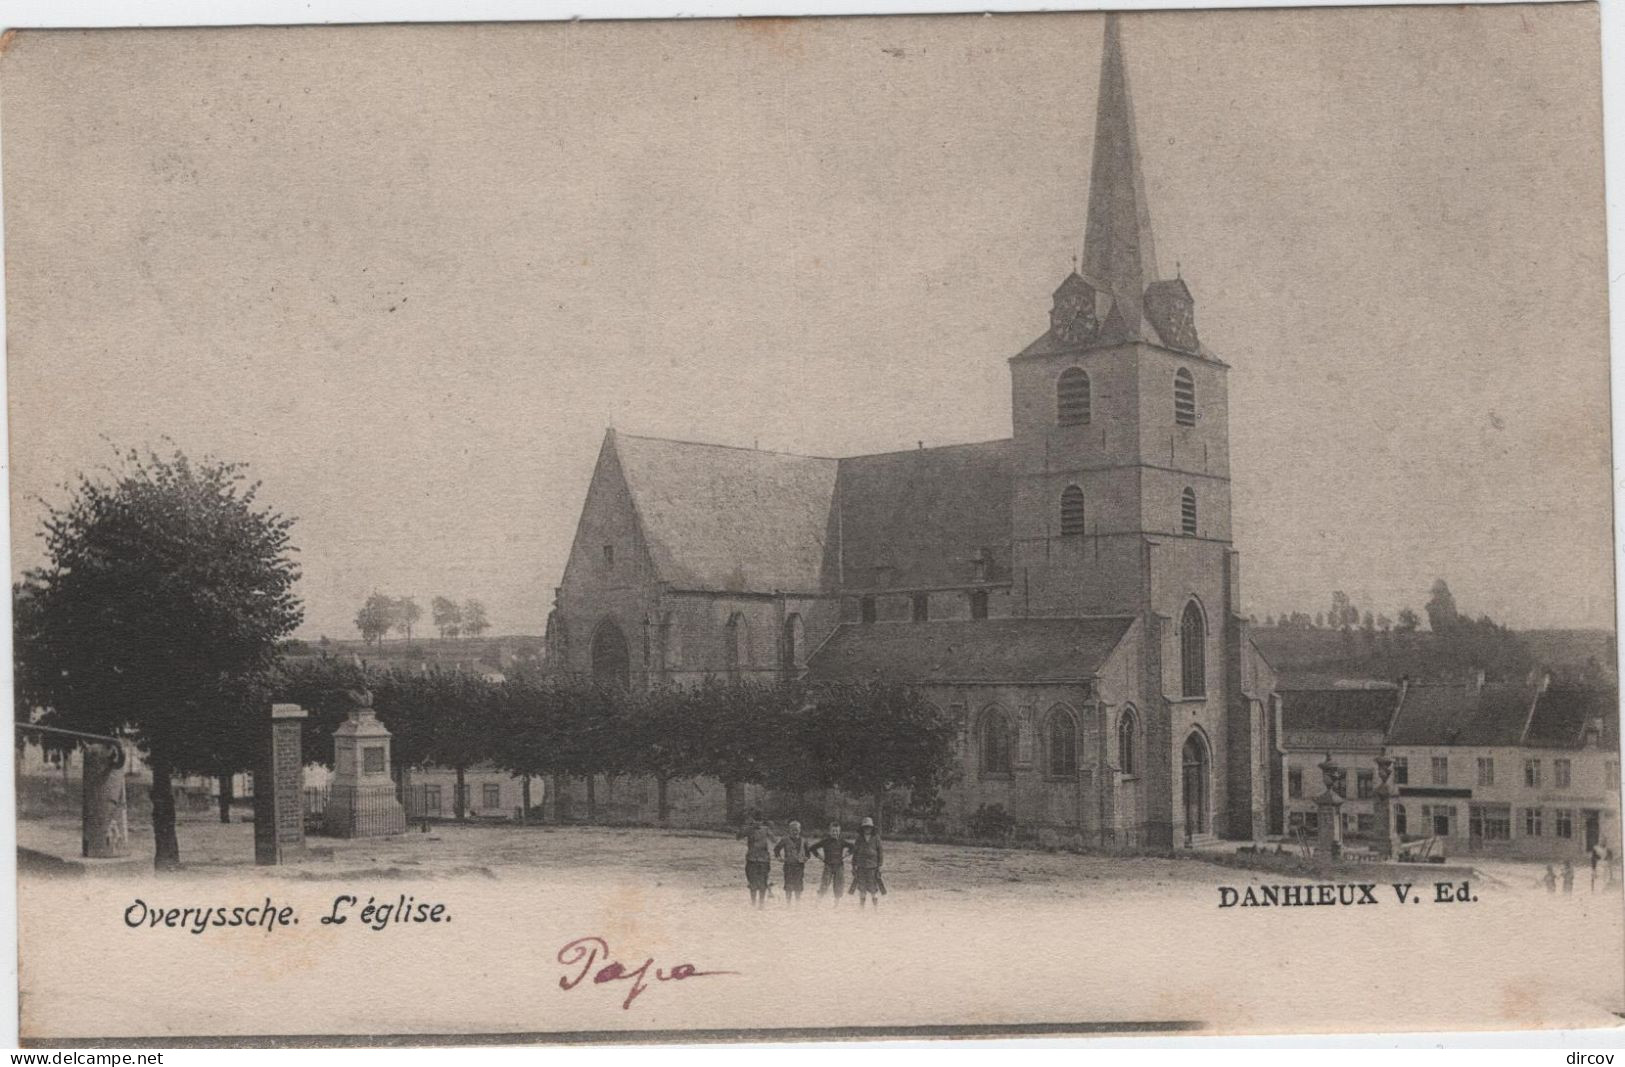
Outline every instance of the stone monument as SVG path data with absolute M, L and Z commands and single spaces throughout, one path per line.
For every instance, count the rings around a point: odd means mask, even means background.
M 308 713 L 297 704 L 272 704 L 268 744 L 263 752 L 255 779 L 255 858 L 258 865 L 275 865 L 298 860 L 304 852 L 303 771 L 302 722 Z
M 329 787 L 324 826 L 329 835 L 346 838 L 400 834 L 406 830 L 406 812 L 397 798 L 395 784 L 391 776 L 390 732 L 375 718 L 370 691 L 349 692 L 352 706 L 347 719 L 334 733 L 334 774 Z
M 1315 799 L 1318 815 L 1318 837 L 1316 855 L 1323 858 L 1339 859 L 1342 851 L 1342 833 L 1341 808 L 1345 800 L 1339 791 L 1342 775 L 1341 770 L 1333 761 L 1329 752 L 1318 768 L 1322 773 L 1324 789 Z

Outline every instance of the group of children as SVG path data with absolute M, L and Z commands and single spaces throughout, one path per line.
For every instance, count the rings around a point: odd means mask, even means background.
M 1591 867 L 1590 889 L 1594 894 L 1597 890 L 1599 879 L 1599 866 L 1603 867 L 1606 878 L 1606 888 L 1614 886 L 1616 879 L 1614 854 L 1611 848 L 1599 843 L 1587 852 Z M 1563 893 L 1572 894 L 1575 877 L 1575 868 L 1571 861 L 1565 860 L 1562 866 L 1561 880 Z M 1548 893 L 1556 893 L 1559 877 L 1553 866 L 1549 864 L 1542 879 Z
M 741 836 L 747 840 L 746 877 L 752 907 L 763 908 L 768 897 L 773 856 L 782 857 L 783 892 L 786 906 L 797 903 L 804 888 L 805 867 L 812 856 L 822 860 L 822 875 L 818 892 L 821 897 L 832 890 L 836 905 L 844 894 L 858 893 L 860 908 L 872 901 L 878 907 L 879 897 L 887 892 L 881 874 L 884 851 L 873 818 L 864 817 L 855 840 L 843 838 L 839 822 L 831 823 L 826 835 L 814 841 L 803 837 L 800 822 L 790 820 L 787 833 L 778 837 L 757 811 L 752 811 Z M 845 861 L 848 854 L 852 857 L 852 882 L 846 886 Z

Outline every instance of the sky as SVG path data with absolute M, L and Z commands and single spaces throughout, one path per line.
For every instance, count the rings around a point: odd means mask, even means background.
M 1046 329 L 1050 294 L 1081 251 L 1102 19 L 1091 14 L 846 19 L 21 32 L 0 61 L 14 573 L 40 562 L 39 519 L 67 480 L 124 447 L 162 444 L 248 463 L 268 503 L 296 518 L 308 636 L 354 637 L 354 613 L 368 593 L 483 599 L 497 632 L 541 632 L 605 429 L 823 455 L 849 455 L 1009 436 L 1008 359 Z M 1248 612 L 1322 611 L 1339 588 L 1365 609 L 1421 608 L 1434 578 L 1447 577 L 1462 609 L 1523 627 L 1613 624 L 1606 294 L 1597 13 L 1591 5 L 1160 12 L 1122 17 L 1159 265 L 1192 288 L 1202 340 L 1229 363 L 1235 535 Z

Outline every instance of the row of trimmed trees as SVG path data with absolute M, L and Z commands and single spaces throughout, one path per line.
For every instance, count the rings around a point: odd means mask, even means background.
M 456 814 L 461 819 L 464 775 L 472 766 L 491 765 L 517 776 L 585 780 L 589 818 L 595 817 L 595 776 L 628 774 L 651 777 L 657 785 L 659 821 L 668 820 L 668 786 L 679 779 L 711 778 L 732 787 L 751 783 L 789 791 L 830 788 L 873 799 L 878 811 L 889 791 L 906 788 L 916 803 L 928 803 L 952 777 L 957 726 L 909 687 L 882 683 L 815 686 L 709 682 L 693 687 L 632 692 L 573 680 L 518 678 L 496 683 L 458 671 L 377 671 L 334 658 L 290 663 L 274 683 L 274 699 L 302 704 L 312 714 L 305 733 L 308 762 L 330 763 L 330 737 L 347 710 L 346 690 L 371 689 L 377 718 L 392 731 L 396 766 L 439 766 L 457 773 Z

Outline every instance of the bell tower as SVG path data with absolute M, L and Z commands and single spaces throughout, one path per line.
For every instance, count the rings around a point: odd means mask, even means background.
M 1134 615 L 1141 621 L 1142 695 L 1147 751 L 1170 762 L 1147 771 L 1146 816 L 1157 838 L 1202 837 L 1222 828 L 1224 763 L 1224 707 L 1236 644 L 1237 569 L 1231 542 L 1226 365 L 1200 343 L 1191 291 L 1180 277 L 1160 277 L 1118 16 L 1106 15 L 1083 257 L 1052 293 L 1048 330 L 1011 361 L 1015 458 L 1012 524 L 1015 610 L 1030 615 Z M 1182 799 L 1184 768 L 1182 753 L 1194 733 L 1209 767 L 1210 795 Z

